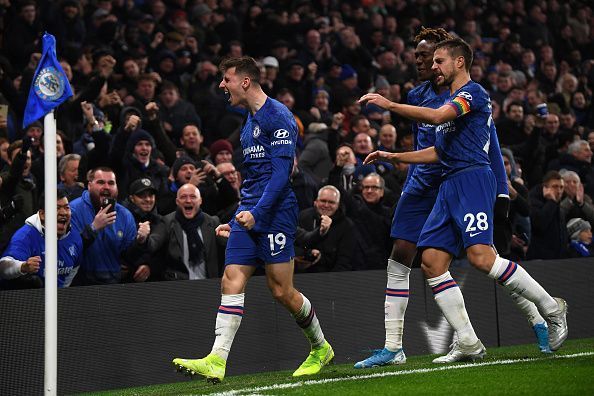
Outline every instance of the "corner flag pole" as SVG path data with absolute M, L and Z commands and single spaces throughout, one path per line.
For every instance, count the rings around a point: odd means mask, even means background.
M 43 52 L 36 69 L 25 109 L 23 121 L 23 129 L 44 116 L 44 135 L 45 195 L 45 254 L 43 260 L 44 264 L 45 292 L 45 337 L 44 394 L 53 396 L 57 394 L 57 245 L 57 190 L 56 147 L 56 122 L 54 116 L 54 109 L 73 95 L 71 87 L 65 74 L 57 59 L 55 37 L 45 32 L 42 39 L 43 43 Z
M 44 369 L 44 395 L 57 395 L 57 388 L 57 282 L 57 197 L 56 190 L 57 182 L 56 137 L 56 123 L 53 110 L 44 116 L 44 130 L 45 204 L 45 323 L 45 341 L 44 354 L 45 358 Z

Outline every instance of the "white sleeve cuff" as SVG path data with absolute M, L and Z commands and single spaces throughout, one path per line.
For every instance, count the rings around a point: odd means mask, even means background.
M 0 259 L 0 277 L 6 279 L 13 279 L 25 275 L 25 273 L 21 272 L 21 267 L 24 261 L 17 260 L 14 258 L 9 256 L 5 256 Z

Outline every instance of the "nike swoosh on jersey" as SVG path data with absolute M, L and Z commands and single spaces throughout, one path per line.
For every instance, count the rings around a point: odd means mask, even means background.
M 480 232 L 472 233 L 470 233 L 470 237 L 473 237 L 480 234 L 481 233 L 483 232 L 481 230 Z
M 279 252 L 271 252 L 271 256 L 275 256 L 283 252 L 281 251 L 277 251 Z

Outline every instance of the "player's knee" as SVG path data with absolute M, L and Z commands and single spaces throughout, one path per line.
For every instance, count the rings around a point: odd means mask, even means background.
M 416 253 L 416 245 L 410 242 L 402 240 L 396 240 L 393 245 L 393 247 L 390 258 L 402 264 L 410 267 Z
M 450 256 L 434 249 L 427 249 L 422 252 L 421 258 L 421 268 L 426 279 L 428 279 L 436 277 L 441 275 L 447 271 L 451 260 Z
M 225 272 L 221 280 L 221 294 L 238 294 L 243 292 L 244 286 L 240 279 L 235 279 L 231 277 Z
M 425 278 L 428 279 L 436 277 L 440 275 L 441 275 L 440 270 L 434 266 L 425 264 L 425 262 L 421 263 L 421 269 Z
M 286 305 L 287 302 L 289 302 L 292 296 L 292 290 L 291 290 L 278 284 L 270 286 L 270 290 L 272 295 L 274 299 L 281 303 L 281 304 Z
M 487 273 L 490 271 L 495 259 L 495 253 L 490 249 L 469 249 L 467 252 L 467 257 L 471 265 L 477 269 L 483 272 Z
M 489 272 L 492 266 L 493 262 L 489 260 L 483 255 L 478 255 L 471 258 L 469 257 L 468 259 L 472 266 L 481 271 L 487 273 Z

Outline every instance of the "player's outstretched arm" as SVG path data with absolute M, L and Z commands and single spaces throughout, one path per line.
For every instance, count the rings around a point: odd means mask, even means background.
M 365 164 L 371 163 L 382 160 L 391 162 L 395 164 L 399 162 L 412 164 L 433 163 L 439 162 L 439 158 L 434 146 L 422 150 L 400 153 L 393 153 L 382 151 L 375 151 L 371 153 L 365 158 L 364 163 Z
M 370 164 L 382 160 L 390 162 L 395 163 L 399 162 L 396 155 L 398 153 L 394 153 L 383 151 L 375 151 L 369 154 L 368 154 L 366 158 L 364 159 L 363 164 Z
M 455 119 L 457 114 L 454 108 L 448 104 L 444 105 L 437 109 L 427 108 L 392 102 L 380 95 L 375 93 L 368 93 L 360 98 L 358 102 L 362 104 L 368 103 L 377 105 L 385 109 L 398 114 L 402 116 L 418 122 L 422 122 L 434 125 L 438 125 Z

